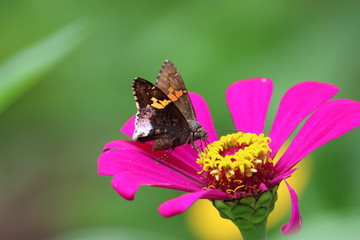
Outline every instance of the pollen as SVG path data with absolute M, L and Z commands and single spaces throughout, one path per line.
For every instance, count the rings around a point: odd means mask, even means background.
M 207 186 L 221 190 L 227 193 L 233 198 L 243 197 L 256 194 L 260 189 L 259 187 L 261 183 L 267 185 L 267 182 L 274 177 L 273 162 L 270 157 L 271 151 L 269 144 L 272 140 L 268 137 L 265 137 L 264 134 L 259 134 L 238 132 L 233 134 L 229 134 L 220 138 L 221 139 L 208 145 L 204 151 L 200 153 L 197 162 L 202 168 L 202 171 L 198 173 L 207 175 Z

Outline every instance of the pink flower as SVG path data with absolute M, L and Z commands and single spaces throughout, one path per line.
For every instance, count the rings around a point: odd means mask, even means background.
M 340 89 L 331 84 L 309 81 L 297 84 L 288 90 L 281 100 L 278 111 L 269 134 L 269 146 L 271 150 L 263 152 L 262 156 L 268 160 L 268 165 L 261 167 L 251 165 L 245 175 L 252 176 L 259 172 L 261 177 L 255 179 L 254 188 L 250 188 L 246 191 L 242 190 L 244 182 L 226 192 L 221 185 L 215 182 L 222 176 L 217 169 L 208 170 L 196 150 L 189 145 L 176 147 L 170 158 L 156 163 L 155 159 L 164 155 L 163 151 L 151 151 L 151 144 L 132 141 L 118 140 L 106 144 L 98 162 L 98 174 L 113 175 L 112 186 L 122 197 L 128 200 L 132 200 L 140 185 L 146 185 L 174 189 L 188 192 L 178 197 L 160 204 L 159 211 L 163 216 L 168 217 L 185 212 L 197 199 L 213 199 L 222 200 L 245 197 L 266 190 L 289 177 L 295 171 L 294 166 L 307 155 L 320 146 L 360 125 L 360 103 L 355 101 L 346 99 L 330 100 Z M 257 78 L 235 82 L 226 90 L 226 99 L 236 128 L 245 133 L 251 133 L 263 136 L 266 115 L 273 88 L 273 82 L 269 79 Z M 193 93 L 189 93 L 194 107 L 197 119 L 208 132 L 210 143 L 218 139 L 208 107 L 200 95 Z M 292 210 L 289 222 L 281 227 L 281 232 L 288 235 L 296 233 L 301 227 L 301 217 L 299 211 L 297 194 L 285 180 L 292 202 Z M 279 149 L 301 122 L 309 115 L 310 116 L 294 138 L 289 147 L 277 163 L 273 166 L 271 162 Z M 121 129 L 127 136 L 132 136 L 134 129 L 134 116 Z M 234 154 L 225 151 L 234 151 L 229 149 L 218 154 L 225 156 Z M 240 146 L 237 150 L 244 148 Z

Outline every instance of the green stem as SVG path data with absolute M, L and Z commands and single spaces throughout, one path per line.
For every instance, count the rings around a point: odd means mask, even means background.
M 259 224 L 253 225 L 253 227 L 249 229 L 241 229 L 239 225 L 238 227 L 239 229 L 243 238 L 243 240 L 265 240 L 267 239 L 266 228 L 266 221 L 263 222 Z

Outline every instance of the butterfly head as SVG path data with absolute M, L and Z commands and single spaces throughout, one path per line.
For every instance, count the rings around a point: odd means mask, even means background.
M 194 138 L 194 140 L 205 140 L 207 137 L 207 133 L 205 129 L 201 127 L 202 128 L 200 128 L 193 134 Z
M 193 134 L 193 140 L 205 140 L 208 136 L 207 137 L 207 132 L 202 126 L 199 122 L 192 120 L 188 120 L 189 125 L 191 130 Z

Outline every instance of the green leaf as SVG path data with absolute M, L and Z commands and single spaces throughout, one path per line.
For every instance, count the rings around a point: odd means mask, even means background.
M 0 64 L 0 114 L 27 90 L 31 87 L 38 81 L 50 70 L 80 44 L 86 37 L 88 35 L 85 30 L 87 23 L 76 21 L 63 28 L 51 35 L 37 42 L 18 52 L 9 59 Z

